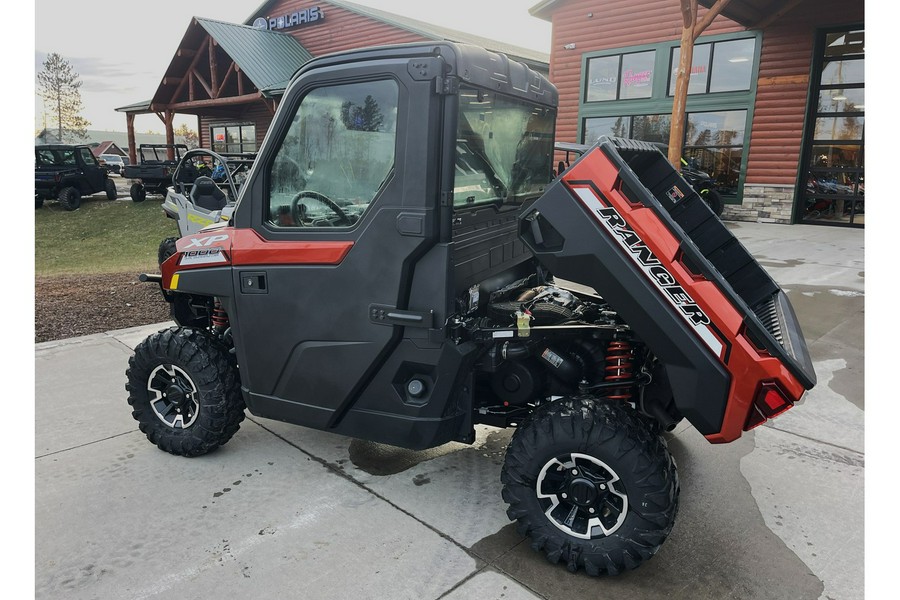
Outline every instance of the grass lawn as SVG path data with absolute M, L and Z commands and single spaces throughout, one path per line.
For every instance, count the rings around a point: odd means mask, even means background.
M 83 197 L 80 209 L 69 212 L 62 209 L 56 201 L 47 201 L 42 208 L 35 210 L 35 276 L 50 276 L 68 274 L 91 274 L 127 272 L 157 272 L 157 248 L 164 238 L 177 236 L 177 225 L 174 221 L 165 217 L 161 208 L 162 198 L 154 196 L 136 204 L 127 197 L 110 202 L 103 196 Z

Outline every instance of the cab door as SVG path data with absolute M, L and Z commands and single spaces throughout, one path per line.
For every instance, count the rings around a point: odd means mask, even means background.
M 84 176 L 87 182 L 89 189 L 80 191 L 84 194 L 91 194 L 105 190 L 105 182 L 106 178 L 105 170 L 101 168 L 98 161 L 89 148 L 82 147 L 78 149 L 80 157 L 80 161 L 83 165 Z
M 333 427 L 377 373 L 407 330 L 433 327 L 433 305 L 410 306 L 411 287 L 417 264 L 438 242 L 437 214 L 439 145 L 423 143 L 440 137 L 441 104 L 433 77 L 411 76 L 408 56 L 367 62 L 354 67 L 340 65 L 311 71 L 297 79 L 287 91 L 256 162 L 236 212 L 232 259 L 235 309 L 231 321 L 247 406 L 254 414 L 319 428 Z M 445 290 L 434 289 L 434 302 L 443 310 Z M 423 60 L 439 63 L 434 57 Z

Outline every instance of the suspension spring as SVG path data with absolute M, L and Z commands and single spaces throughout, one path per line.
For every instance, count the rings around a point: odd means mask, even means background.
M 211 318 L 211 322 L 214 329 L 220 332 L 226 330 L 229 326 L 229 319 L 227 314 L 222 307 L 220 301 L 216 299 Z
M 629 342 L 621 340 L 615 340 L 610 342 L 607 348 L 604 381 L 613 382 L 632 379 L 634 366 L 633 362 L 634 358 L 633 349 Z M 606 398 L 627 401 L 633 396 L 631 387 L 614 388 Z

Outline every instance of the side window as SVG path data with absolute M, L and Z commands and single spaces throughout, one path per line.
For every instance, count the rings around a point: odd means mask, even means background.
M 89 149 L 83 148 L 79 150 L 84 164 L 90 166 L 97 166 L 98 164 L 96 159 Z
M 366 211 L 391 173 L 394 165 L 398 98 L 399 92 L 396 82 L 388 80 L 315 88 L 304 97 L 271 167 L 269 181 L 268 221 L 272 226 L 284 228 L 352 227 Z

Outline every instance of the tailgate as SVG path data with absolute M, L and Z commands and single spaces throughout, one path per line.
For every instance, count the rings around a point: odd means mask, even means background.
M 605 138 L 575 162 L 540 198 L 521 212 L 520 235 L 539 261 L 557 276 L 593 287 L 626 321 L 667 367 L 676 403 L 682 414 L 712 442 L 733 441 L 744 431 L 787 409 L 817 382 L 801 329 L 788 297 L 676 171 L 656 146 L 639 141 Z

